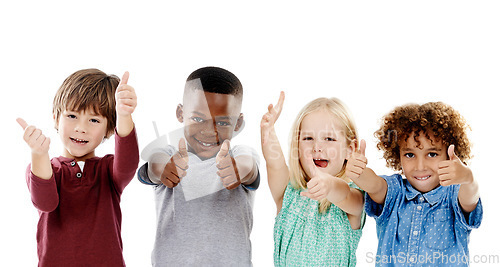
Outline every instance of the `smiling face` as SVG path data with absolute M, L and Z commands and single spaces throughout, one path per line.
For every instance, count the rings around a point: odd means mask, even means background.
M 177 109 L 177 117 L 180 122 L 184 123 L 184 133 L 188 146 L 188 150 L 203 159 L 214 157 L 219 152 L 222 142 L 227 139 L 231 140 L 234 132 L 239 130 L 243 121 L 243 116 L 240 112 L 241 108 L 241 99 L 237 99 L 234 95 L 205 92 L 203 90 L 186 88 L 184 99 L 184 105 L 179 105 Z
M 300 128 L 298 150 L 300 163 L 307 176 L 311 177 L 307 162 L 312 162 L 322 171 L 335 176 L 341 172 L 345 160 L 349 157 L 351 150 L 346 139 L 344 129 L 339 119 L 331 113 L 323 109 L 313 112 L 304 117 Z
M 67 158 L 72 158 L 78 161 L 84 161 L 95 156 L 95 148 L 100 144 L 106 136 L 107 130 L 107 120 L 104 116 L 96 114 L 87 110 L 82 112 L 64 110 L 57 121 L 57 125 L 58 133 L 62 141 L 64 147 L 63 156 Z
M 411 185 L 420 192 L 425 193 L 430 191 L 439 186 L 438 165 L 441 161 L 447 160 L 447 152 L 441 141 L 436 141 L 436 138 L 431 135 L 429 140 L 424 134 L 420 134 L 417 139 L 420 144 L 417 143 L 414 138 L 415 133 L 412 133 L 406 141 L 400 144 L 400 156 L 403 173 Z

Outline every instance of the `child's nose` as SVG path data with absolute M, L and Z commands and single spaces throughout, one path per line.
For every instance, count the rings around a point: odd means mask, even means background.
M 425 170 L 426 167 L 425 160 L 420 158 L 417 161 L 417 169 L 420 170 Z
M 315 141 L 313 145 L 313 152 L 322 152 L 322 146 L 319 142 Z
M 200 131 L 202 135 L 207 136 L 215 136 L 217 135 L 217 131 L 215 123 L 206 123 L 205 127 Z
M 75 125 L 75 129 L 73 129 L 77 132 L 85 133 L 86 131 L 85 126 L 83 122 L 79 122 Z

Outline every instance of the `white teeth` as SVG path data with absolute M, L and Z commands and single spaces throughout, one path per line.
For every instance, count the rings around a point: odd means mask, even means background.
M 430 174 L 429 176 L 421 177 L 414 177 L 418 180 L 425 180 L 429 178 L 430 178 Z
M 70 138 L 74 141 L 83 143 L 84 141 L 85 143 L 88 142 L 88 141 L 80 139 L 74 138 Z
M 218 144 L 216 143 L 205 143 L 201 141 L 199 141 L 199 143 L 206 147 L 214 146 Z

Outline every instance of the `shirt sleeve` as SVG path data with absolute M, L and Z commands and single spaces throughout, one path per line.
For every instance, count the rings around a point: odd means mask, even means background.
M 140 182 L 147 185 L 157 185 L 149 179 L 148 170 L 148 162 L 147 162 L 139 168 L 137 173 L 137 177 Z
M 55 179 L 55 174 L 54 170 L 51 178 L 47 180 L 40 178 L 32 173 L 31 169 L 31 165 L 29 165 L 26 171 L 26 177 L 28 188 L 30 192 L 33 205 L 41 212 L 50 212 L 56 209 L 59 203 L 59 197 L 57 189 L 57 185 Z
M 260 159 L 257 153 L 253 148 L 246 146 L 241 145 L 237 145 L 231 149 L 230 153 L 233 158 L 238 156 L 245 155 L 250 156 L 254 159 L 257 166 L 257 176 L 255 180 L 252 184 L 248 185 L 244 185 L 242 184 L 243 187 L 249 190 L 257 190 L 260 184 L 260 170 L 259 172 Z
M 452 195 L 451 197 L 452 201 L 453 210 L 455 214 L 456 221 L 463 227 L 468 230 L 471 230 L 479 227 L 482 221 L 483 211 L 482 203 L 480 198 L 476 207 L 473 211 L 468 214 L 468 221 L 460 205 L 458 200 L 458 196 L 460 185 L 451 185 L 452 190 L 450 190 Z
M 123 190 L 130 182 L 133 178 L 137 169 L 139 162 L 139 152 L 136 132 L 134 128 L 130 134 L 124 137 L 120 137 L 117 133 L 115 128 L 115 153 L 113 163 L 113 175 L 112 179 L 117 188 L 118 192 L 121 194 Z
M 401 181 L 402 177 L 398 173 L 390 176 L 380 175 L 387 183 L 387 191 L 384 203 L 383 204 L 379 204 L 374 201 L 370 198 L 369 194 L 365 194 L 365 210 L 368 216 L 374 217 L 377 221 L 385 219 L 389 217 L 393 210 L 398 193 L 399 195 L 402 191 L 402 183 Z
M 161 147 L 152 146 L 152 144 L 159 144 L 156 140 L 147 146 L 148 150 L 146 154 L 148 155 L 144 157 L 144 150 L 142 153 L 142 158 L 148 161 L 138 169 L 137 176 L 138 180 L 142 183 L 148 185 L 158 185 L 162 183 L 156 183 L 154 177 L 151 177 L 152 173 L 150 169 L 150 165 L 153 160 L 152 156 L 157 153 L 161 153 L 166 155 L 171 156 L 177 151 L 175 147 L 168 145 Z

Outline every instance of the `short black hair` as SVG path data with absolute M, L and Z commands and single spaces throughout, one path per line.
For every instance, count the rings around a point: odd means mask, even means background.
M 186 81 L 188 82 L 192 80 L 199 79 L 203 88 L 203 91 L 213 93 L 224 94 L 228 94 L 236 96 L 241 98 L 243 94 L 243 88 L 241 83 L 235 75 L 229 71 L 222 68 L 210 66 L 208 67 L 204 67 L 196 70 L 190 74 Z

